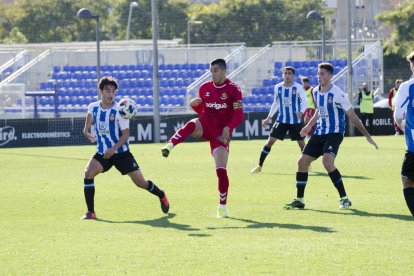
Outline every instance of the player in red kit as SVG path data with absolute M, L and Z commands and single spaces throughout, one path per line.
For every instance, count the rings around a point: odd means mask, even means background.
M 217 218 L 227 217 L 227 211 L 226 206 L 228 193 L 229 181 L 226 168 L 228 159 L 230 139 L 232 131 L 242 122 L 243 118 L 242 92 L 238 86 L 226 78 L 226 62 L 222 59 L 216 59 L 210 63 L 210 70 L 212 77 L 212 81 L 207 82 L 202 85 L 199 90 L 199 97 L 192 100 L 189 105 L 201 116 L 189 121 L 172 136 L 166 145 L 161 149 L 163 157 L 168 157 L 174 147 L 185 140 L 190 135 L 197 139 L 210 141 L 211 154 L 214 158 L 218 180 L 218 188 L 220 196 L 220 201 L 217 211 Z

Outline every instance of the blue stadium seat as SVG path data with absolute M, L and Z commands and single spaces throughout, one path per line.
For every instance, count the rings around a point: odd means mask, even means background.
M 167 69 L 167 65 L 165 64 L 159 64 L 158 67 L 159 70 L 166 70 Z
M 181 70 L 182 69 L 182 65 L 180 64 L 173 64 L 174 70 Z
M 167 80 L 167 86 L 170 87 L 175 87 L 176 85 L 176 80 L 173 78 L 171 78 Z
M 283 67 L 283 63 L 281 62 L 276 61 L 274 64 L 274 69 L 276 70 L 277 69 L 281 69 Z
M 283 70 L 281 69 L 277 69 L 275 68 L 274 72 L 274 76 L 276 76 L 281 77 L 283 73 Z
M 310 67 L 317 67 L 320 62 L 321 61 L 315 60 L 311 60 L 309 61 L 310 63 Z
M 272 94 L 273 96 L 274 92 L 274 86 L 270 86 L 268 87 L 267 88 L 267 94 Z
M 57 73 L 61 71 L 61 67 L 59 66 L 53 66 L 53 73 Z
M 294 62 L 292 61 L 286 61 L 285 64 L 285 66 L 294 66 Z
M 295 69 L 301 67 L 305 66 L 304 65 L 302 61 L 294 61 L 293 60 L 292 65 Z
M 170 97 L 168 96 L 162 96 L 160 99 L 160 104 L 164 105 L 168 105 L 170 101 Z
M 184 78 L 184 86 L 188 86 L 194 81 L 190 78 L 186 78 L 185 80 Z
M 260 93 L 259 90 L 259 88 L 255 87 L 254 86 L 251 90 L 251 94 L 254 95 L 256 95 Z

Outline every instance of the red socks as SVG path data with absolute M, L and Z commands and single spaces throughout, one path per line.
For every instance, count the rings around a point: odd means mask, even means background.
M 227 194 L 229 185 L 229 181 L 226 168 L 220 167 L 221 168 L 217 168 L 216 171 L 218 178 L 218 188 L 220 195 L 220 204 L 225 205 L 227 200 Z
M 186 138 L 194 132 L 196 125 L 193 121 L 189 121 L 181 128 L 170 138 L 169 142 L 171 142 L 174 146 L 186 140 Z

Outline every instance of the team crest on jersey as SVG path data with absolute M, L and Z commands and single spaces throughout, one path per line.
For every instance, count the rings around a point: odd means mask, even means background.
M 209 97 L 210 96 L 210 92 L 206 91 L 205 94 L 206 97 Z
M 330 96 L 328 98 L 328 103 L 332 103 L 333 102 L 333 98 L 334 97 Z
M 223 100 L 227 99 L 227 93 L 225 92 L 223 92 L 220 97 L 221 100 Z
M 109 118 L 110 121 L 114 121 L 115 119 L 115 115 L 113 114 L 111 114 Z

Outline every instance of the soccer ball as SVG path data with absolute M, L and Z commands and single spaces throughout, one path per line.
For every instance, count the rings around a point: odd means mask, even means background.
M 132 99 L 128 98 L 124 98 L 119 101 L 119 107 L 118 109 L 121 116 L 126 119 L 130 119 L 135 116 L 138 110 L 138 107 L 136 103 Z

